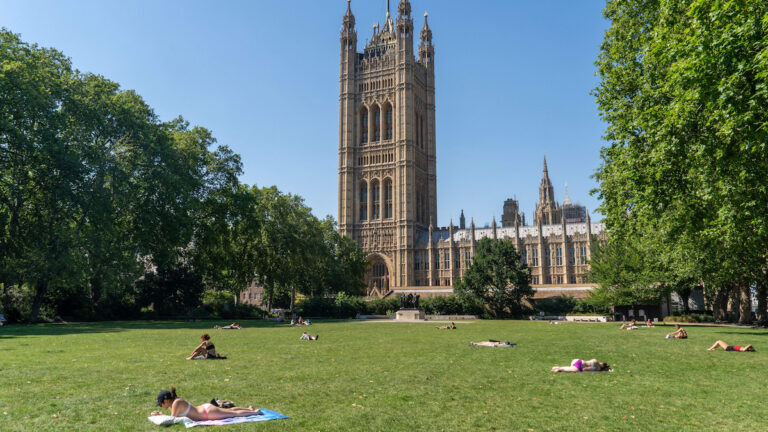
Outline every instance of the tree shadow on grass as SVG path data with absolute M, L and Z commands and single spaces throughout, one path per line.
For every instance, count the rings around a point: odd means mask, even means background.
M 717 334 L 722 334 L 730 336 L 731 335 L 742 335 L 755 336 L 759 336 L 763 337 L 768 336 L 768 332 L 765 332 L 767 331 L 760 329 L 762 330 L 748 331 L 729 331 L 731 332 L 723 331 L 719 331 L 711 332 Z
M 0 327 L 0 340 L 5 339 L 33 336 L 53 336 L 75 334 L 112 333 L 133 330 L 194 330 L 215 332 L 222 331 L 241 331 L 253 328 L 265 328 L 286 327 L 287 324 L 263 320 L 236 320 L 244 326 L 244 330 L 217 330 L 212 327 L 216 325 L 227 325 L 233 320 L 203 320 L 201 321 L 119 321 L 47 324 L 13 324 Z

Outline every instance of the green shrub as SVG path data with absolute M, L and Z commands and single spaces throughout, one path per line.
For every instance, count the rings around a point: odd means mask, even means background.
M 666 323 L 705 323 L 714 322 L 714 318 L 710 315 L 706 314 L 691 314 L 687 315 L 673 315 L 665 317 L 663 320 Z
M 467 296 L 460 297 L 455 295 L 449 296 L 438 296 L 420 299 L 420 307 L 427 315 L 481 315 L 483 312 L 482 303 L 477 299 Z
M 365 309 L 364 314 L 371 315 L 388 315 L 392 314 L 400 308 L 400 303 L 398 297 L 392 297 L 390 298 L 375 299 L 365 302 Z
M 235 297 L 232 293 L 221 291 L 206 290 L 203 295 L 202 302 L 205 309 L 212 318 L 234 318 L 235 306 Z

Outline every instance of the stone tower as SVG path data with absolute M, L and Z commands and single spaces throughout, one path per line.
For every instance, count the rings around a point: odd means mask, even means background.
M 426 13 L 416 59 L 414 51 L 414 29 L 410 1 L 399 1 L 396 21 L 387 13 L 383 25 L 375 24 L 371 38 L 361 53 L 357 51 L 357 35 L 350 0 L 342 21 L 339 98 L 340 105 L 339 170 L 339 231 L 355 240 L 368 254 L 371 266 L 367 280 L 369 295 L 383 295 L 393 288 L 414 285 L 415 244 L 417 236 L 437 224 L 436 180 L 434 49 Z
M 548 175 L 548 170 L 546 160 L 544 156 L 543 169 L 543 175 L 539 190 L 539 201 L 536 206 L 534 217 L 534 225 L 547 225 L 560 223 L 561 215 L 561 211 L 559 206 L 555 200 L 554 193 L 554 189 Z

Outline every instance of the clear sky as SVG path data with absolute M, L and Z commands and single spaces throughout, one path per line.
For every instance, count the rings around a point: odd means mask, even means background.
M 337 218 L 339 33 L 346 0 L 283 0 L 261 1 L 143 0 L 121 1 L 0 0 L 0 25 L 20 34 L 25 41 L 56 48 L 70 57 L 79 70 L 101 74 L 142 95 L 163 121 L 182 115 L 192 123 L 211 129 L 217 138 L 242 156 L 244 167 L 243 182 L 260 186 L 277 185 L 282 191 L 301 195 L 318 216 L 330 214 Z M 571 200 L 586 205 L 596 220 L 598 201 L 588 193 L 596 185 L 590 176 L 600 164 L 601 135 L 604 129 L 590 92 L 597 84 L 594 64 L 607 23 L 601 16 L 604 0 L 411 0 L 416 32 L 423 27 L 423 12 L 428 10 L 435 48 L 437 150 L 438 224 L 447 225 L 451 216 L 456 224 L 461 209 L 481 227 L 500 217 L 504 199 L 516 197 L 531 224 L 541 178 L 542 160 L 545 153 L 557 201 L 562 201 L 566 182 Z M 351 0 L 357 24 L 359 51 L 371 34 L 373 23 L 384 20 L 387 0 Z M 393 16 L 399 0 L 391 0 Z

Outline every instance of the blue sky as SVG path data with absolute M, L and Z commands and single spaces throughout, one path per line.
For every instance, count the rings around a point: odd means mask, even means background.
M 182 114 L 189 122 L 209 128 L 217 138 L 242 156 L 244 167 L 243 182 L 260 186 L 277 185 L 282 191 L 301 195 L 318 216 L 337 215 L 339 32 L 346 0 L 203 1 L 199 0 L 68 1 L 50 0 L 0 0 L 0 25 L 20 34 L 25 41 L 54 47 L 68 55 L 79 70 L 101 74 L 142 95 L 164 121 Z M 596 185 L 590 177 L 600 163 L 601 135 L 604 129 L 590 91 L 597 85 L 594 63 L 607 23 L 601 16 L 604 0 L 546 0 L 533 2 L 518 0 L 411 0 L 416 30 L 421 31 L 424 10 L 428 11 L 435 46 L 437 149 L 438 224 L 447 225 L 451 216 L 456 223 L 461 209 L 480 226 L 500 217 L 505 198 L 517 197 L 530 224 L 537 197 L 544 153 L 557 200 L 562 201 L 566 181 L 572 201 L 585 204 L 596 219 L 597 200 L 588 193 Z M 358 31 L 358 50 L 362 48 L 375 22 L 384 20 L 387 0 L 352 0 Z M 399 0 L 392 0 L 393 15 Z

